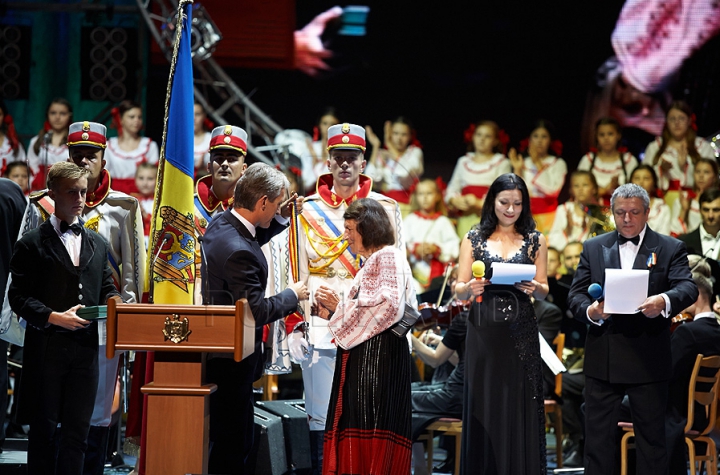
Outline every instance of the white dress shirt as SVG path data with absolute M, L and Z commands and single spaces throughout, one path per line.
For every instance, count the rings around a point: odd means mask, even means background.
M 720 240 L 720 231 L 715 235 L 709 234 L 705 229 L 703 224 L 698 227 L 700 236 L 702 249 L 702 255 L 711 259 L 718 260 L 718 256 L 720 253 L 720 247 L 718 244 Z
M 621 269 L 625 270 L 629 270 L 633 269 L 633 266 L 647 230 L 647 226 L 646 224 L 641 232 L 640 231 L 638 244 L 636 245 L 631 241 L 627 241 L 620 245 L 619 246 L 619 250 Z M 664 292 L 659 295 L 662 296 L 665 302 L 665 310 L 661 311 L 661 315 L 666 318 L 669 317 L 671 308 L 669 298 Z M 587 316 L 588 320 L 593 324 L 599 326 L 605 323 L 603 319 L 596 321 Z
M 64 234 L 60 229 L 61 220 L 53 214 L 50 218 L 50 221 L 56 231 L 68 253 L 74 266 L 79 266 L 79 262 L 82 240 L 81 235 L 77 235 L 69 228 Z M 71 225 L 77 223 L 79 224 L 79 220 L 76 216 L 73 222 L 69 223 Z

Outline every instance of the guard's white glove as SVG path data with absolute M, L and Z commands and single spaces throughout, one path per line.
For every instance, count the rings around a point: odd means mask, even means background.
M 302 332 L 298 331 L 294 331 L 288 337 L 288 344 L 291 361 L 298 364 L 308 359 L 310 354 L 309 347 L 310 346 L 304 337 Z

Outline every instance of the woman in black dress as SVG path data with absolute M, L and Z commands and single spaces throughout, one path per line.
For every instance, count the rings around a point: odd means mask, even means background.
M 531 213 L 529 196 L 525 182 L 517 175 L 511 173 L 499 176 L 490 187 L 483 208 L 481 222 L 469 231 L 461 245 L 457 291 L 460 298 L 472 298 L 473 302 L 467 326 L 461 472 L 466 475 L 481 473 L 485 475 L 533 475 L 546 473 L 544 407 L 538 329 L 531 298 L 544 299 L 548 292 L 546 273 L 547 259 L 547 245 L 545 237 L 537 231 Z M 491 278 L 473 278 L 472 267 L 473 261 L 483 261 L 489 274 L 493 262 L 536 265 L 535 279 L 508 285 L 494 285 Z M 480 295 L 483 302 L 475 302 Z

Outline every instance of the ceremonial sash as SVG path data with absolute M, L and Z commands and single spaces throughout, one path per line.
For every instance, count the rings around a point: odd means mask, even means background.
M 328 216 L 319 206 L 315 201 L 310 200 L 305 203 L 310 205 L 313 209 L 322 219 L 326 227 L 324 227 L 312 216 L 302 215 L 302 217 L 309 226 L 317 233 L 323 237 L 332 239 L 336 239 L 343 234 L 334 224 Z M 355 255 L 348 249 L 334 259 L 330 258 L 330 264 L 338 259 L 342 265 L 350 272 L 353 277 L 357 274 L 354 263 Z M 348 258 L 348 254 L 352 256 L 352 260 Z M 309 234 L 307 239 L 310 239 Z

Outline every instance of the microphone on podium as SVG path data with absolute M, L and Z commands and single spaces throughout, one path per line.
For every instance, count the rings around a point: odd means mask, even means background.
M 473 275 L 476 279 L 482 279 L 485 275 L 485 265 L 483 261 L 475 260 L 471 267 Z M 476 303 L 482 303 L 482 294 L 476 297 Z
M 601 286 L 597 283 L 592 283 L 588 288 L 588 294 L 594 299 L 599 302 L 602 302 L 604 299 L 604 294 L 602 286 Z

